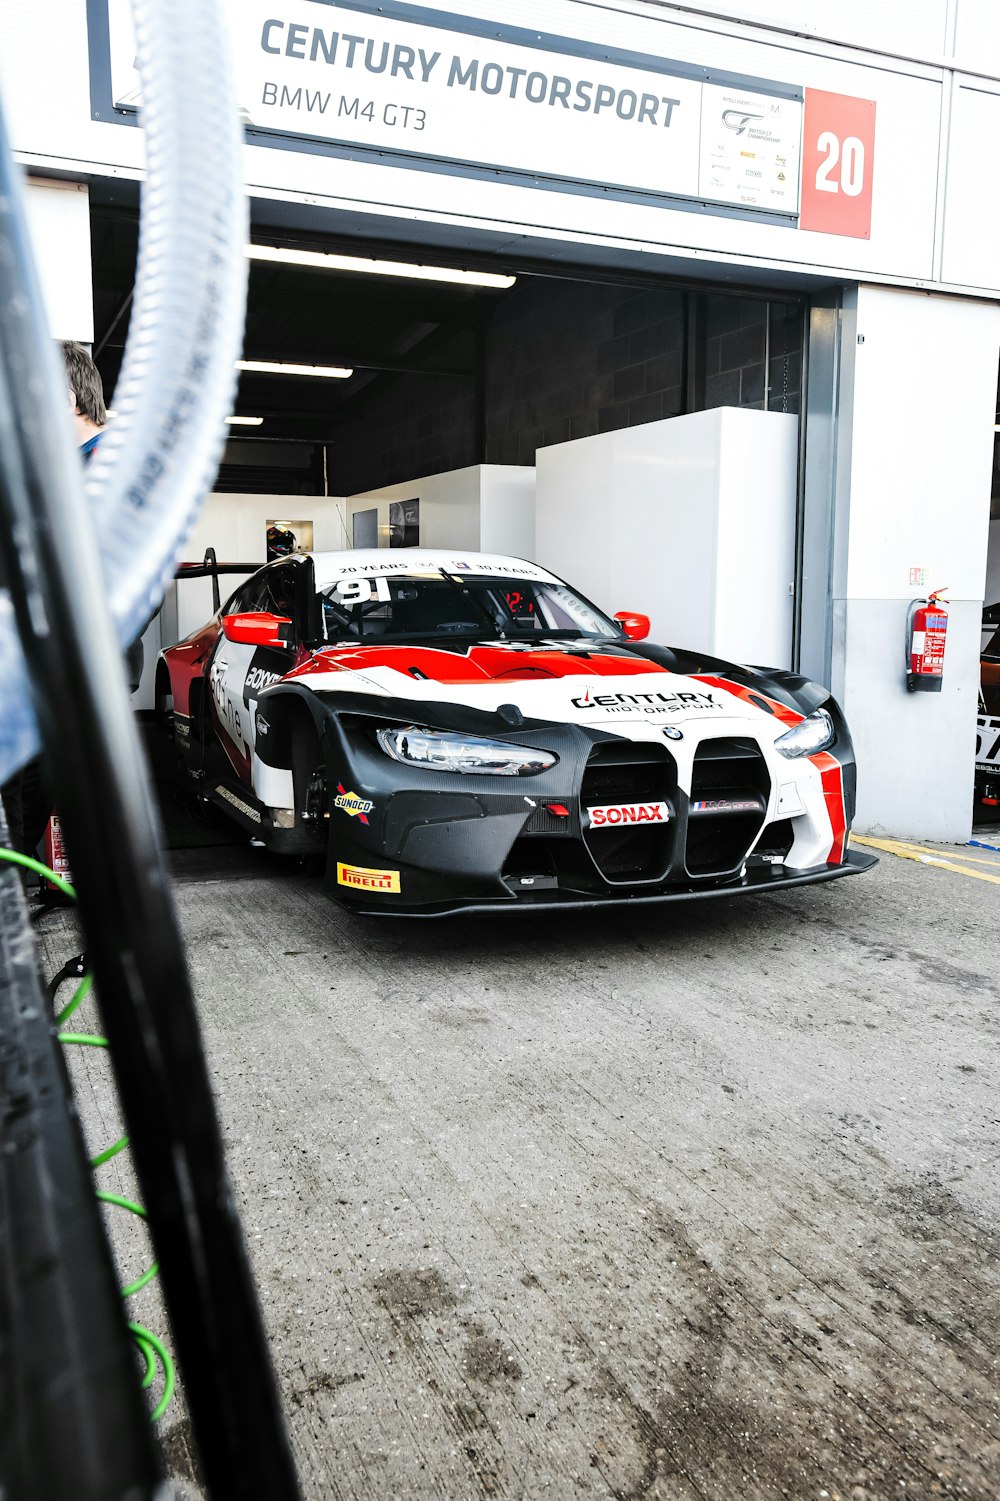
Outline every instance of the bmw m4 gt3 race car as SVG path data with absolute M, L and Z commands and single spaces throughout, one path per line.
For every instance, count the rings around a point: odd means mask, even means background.
M 159 715 L 204 797 L 218 803 L 254 838 L 279 853 L 325 855 L 327 888 L 348 908 L 369 913 L 441 915 L 460 910 L 592 905 L 729 894 L 826 880 L 868 868 L 875 860 L 846 846 L 855 800 L 855 759 L 843 715 L 827 691 L 793 673 L 736 666 L 700 654 L 644 643 L 650 622 L 640 615 L 609 618 L 548 571 L 518 559 L 436 551 L 373 550 L 286 557 L 257 571 L 202 630 L 161 654 L 156 682 Z

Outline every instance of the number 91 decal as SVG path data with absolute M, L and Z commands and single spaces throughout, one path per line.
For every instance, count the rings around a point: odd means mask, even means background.
M 391 601 L 387 578 L 379 577 L 372 580 L 362 579 L 343 580 L 336 585 L 335 596 L 337 602 L 346 607 L 351 608 L 374 601 L 388 605 Z

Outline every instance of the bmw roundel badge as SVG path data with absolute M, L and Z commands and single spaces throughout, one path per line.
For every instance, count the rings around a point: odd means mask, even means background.
M 663 734 L 669 739 L 676 741 L 683 738 L 683 732 L 679 729 L 673 726 L 663 726 Z

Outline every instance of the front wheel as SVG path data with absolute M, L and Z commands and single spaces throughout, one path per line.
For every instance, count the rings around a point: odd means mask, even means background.
M 309 837 L 318 845 L 326 847 L 329 841 L 330 809 L 328 782 L 325 763 L 313 767 L 312 771 L 307 775 L 301 812 L 301 816 Z
M 326 760 L 320 735 L 312 724 L 299 723 L 294 728 L 290 749 L 296 828 L 303 842 L 299 845 L 304 861 L 311 870 L 321 860 L 324 869 L 330 830 L 330 802 Z
M 175 739 L 174 728 L 174 703 L 169 673 L 161 667 L 157 672 L 155 683 L 154 706 L 154 723 L 157 734 L 165 739 L 171 740 Z

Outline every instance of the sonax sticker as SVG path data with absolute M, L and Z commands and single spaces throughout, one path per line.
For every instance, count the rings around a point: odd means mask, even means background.
M 665 802 L 622 805 L 608 805 L 587 808 L 591 828 L 648 823 L 666 823 L 669 819 L 669 810 Z

